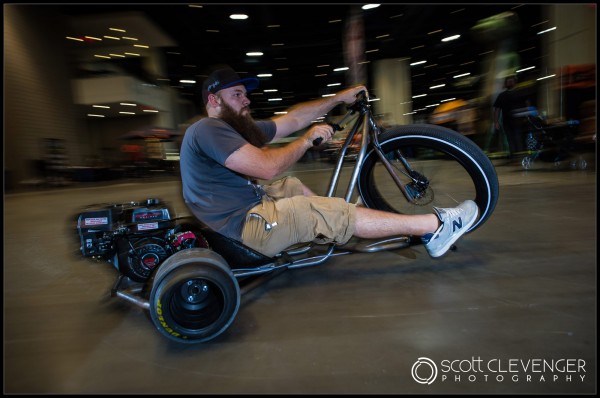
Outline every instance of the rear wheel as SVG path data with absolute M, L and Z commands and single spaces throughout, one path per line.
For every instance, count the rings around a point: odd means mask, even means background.
M 454 207 L 465 200 L 470 199 L 476 202 L 480 211 L 480 216 L 470 229 L 471 231 L 479 227 L 490 217 L 497 203 L 499 191 L 498 181 L 494 166 L 483 152 L 473 141 L 454 131 L 443 127 L 423 124 L 416 124 L 396 127 L 388 130 L 379 136 L 379 142 L 386 158 L 392 165 L 408 191 L 414 196 L 414 200 L 408 201 L 397 186 L 384 166 L 374 148 L 367 152 L 358 183 L 359 194 L 367 207 L 404 214 L 423 214 L 432 212 L 432 206 L 441 207 Z M 414 180 L 408 177 L 405 169 L 399 159 L 399 154 L 403 155 L 412 167 Z
M 240 292 L 238 283 L 226 263 L 220 255 L 208 249 L 194 248 L 179 252 L 166 260 L 157 271 L 153 281 L 150 296 L 150 315 L 153 323 L 162 334 L 171 340 L 184 343 L 201 343 L 215 338 L 227 329 L 233 321 L 240 305 Z

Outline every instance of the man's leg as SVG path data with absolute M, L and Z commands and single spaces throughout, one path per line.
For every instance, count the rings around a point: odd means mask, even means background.
M 302 187 L 304 196 L 316 196 L 316 192 L 315 194 L 312 190 L 302 183 Z
M 351 226 L 353 230 L 352 234 L 358 238 L 373 239 L 405 235 L 422 237 L 426 249 L 432 257 L 438 257 L 444 254 L 451 246 L 457 240 L 471 227 L 478 217 L 478 207 L 473 201 L 466 201 L 454 208 L 441 209 L 434 207 L 434 212 L 429 214 L 415 215 L 407 215 L 382 211 L 358 206 L 353 206 L 356 210 L 350 220 L 354 219 Z M 305 197 L 318 196 L 296 178 L 289 178 L 289 182 L 284 185 L 297 186 L 292 191 L 299 191 L 300 186 Z M 308 207 L 303 214 L 309 214 Z M 313 240 L 307 237 L 305 241 Z M 306 236 L 310 235 L 309 231 Z
M 316 196 L 316 194 L 296 177 L 287 176 L 264 186 L 266 192 L 272 199 L 280 199 L 297 195 L 310 196 Z
M 406 235 L 421 237 L 427 252 L 433 257 L 439 257 L 448 251 L 455 242 L 468 231 L 477 219 L 479 211 L 475 202 L 468 200 L 453 208 L 433 208 L 435 213 L 420 215 L 404 215 L 360 207 L 356 207 L 354 235 L 360 238 L 383 238 L 391 236 Z
M 388 212 L 362 207 L 356 207 L 355 237 L 370 239 L 401 235 L 408 235 L 421 236 L 426 234 L 435 232 L 440 225 L 440 220 L 434 213 L 419 215 L 406 215 Z

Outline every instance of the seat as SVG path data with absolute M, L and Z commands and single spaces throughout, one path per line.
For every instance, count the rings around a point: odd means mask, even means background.
M 267 256 L 251 248 L 236 240 L 221 234 L 213 230 L 193 217 L 186 217 L 181 225 L 184 229 L 188 228 L 197 231 L 201 233 L 208 243 L 210 248 L 222 256 L 229 265 L 231 269 L 244 268 L 252 268 L 261 266 L 275 262 L 275 258 Z

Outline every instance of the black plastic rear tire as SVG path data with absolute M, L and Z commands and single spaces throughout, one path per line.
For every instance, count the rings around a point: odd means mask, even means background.
M 219 254 L 208 249 L 192 248 L 177 253 L 168 259 L 159 267 L 153 280 L 149 301 L 151 320 L 160 332 L 169 339 L 177 342 L 191 344 L 204 342 L 213 339 L 225 331 L 232 323 L 239 308 L 241 295 L 238 283 L 227 264 Z

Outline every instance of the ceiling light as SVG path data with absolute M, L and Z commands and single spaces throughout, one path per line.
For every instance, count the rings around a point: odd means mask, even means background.
M 230 14 L 230 19 L 241 20 L 243 20 L 248 19 L 248 15 L 244 14 L 232 14 L 231 16 Z
M 517 73 L 520 73 L 525 71 L 530 70 L 535 68 L 535 66 L 530 66 L 532 67 L 528 67 L 514 71 Z
M 256 51 L 254 52 L 249 52 L 245 54 L 248 56 L 261 56 L 264 54 L 261 52 Z
M 537 33 L 538 35 L 546 33 L 550 31 L 556 30 L 556 27 L 552 27 L 552 28 L 547 29 L 539 32 Z
M 553 74 L 551 75 L 545 76 L 535 79 L 539 81 L 542 80 L 554 77 L 557 75 Z
M 380 4 L 365 4 L 367 5 L 363 5 L 361 8 L 364 10 L 372 9 L 376 8 L 380 6 Z
M 445 38 L 440 41 L 445 42 L 446 42 L 458 39 L 459 37 L 460 39 L 460 35 L 452 35 L 454 36 L 450 36 Z
M 454 76 L 454 78 L 458 78 L 463 77 L 470 75 L 470 73 L 465 73 L 461 74 Z

